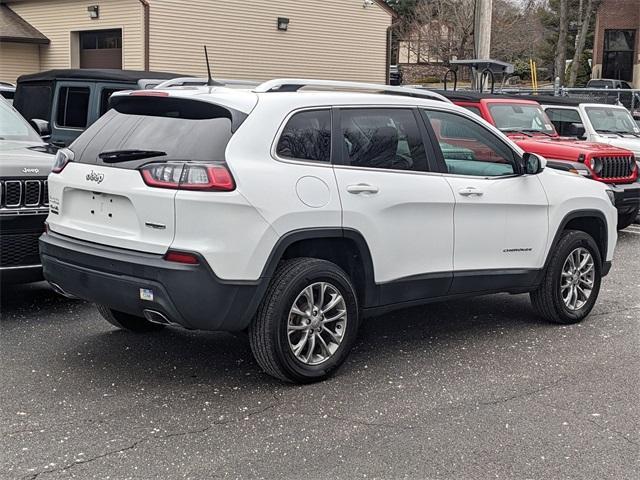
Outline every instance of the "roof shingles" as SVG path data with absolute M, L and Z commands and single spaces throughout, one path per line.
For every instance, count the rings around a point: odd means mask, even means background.
M 39 31 L 12 10 L 6 4 L 0 4 L 0 42 L 30 43 L 41 44 L 49 44 L 50 40 Z

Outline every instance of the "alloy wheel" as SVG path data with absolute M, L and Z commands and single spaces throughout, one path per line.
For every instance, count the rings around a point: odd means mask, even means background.
M 318 365 L 329 359 L 337 350 L 344 338 L 347 322 L 347 310 L 345 300 L 336 287 L 328 282 L 316 282 L 304 288 L 296 298 L 289 312 L 287 326 L 287 334 L 289 346 L 292 352 L 299 361 L 307 365 Z
M 563 265 L 560 286 L 561 294 L 564 304 L 569 310 L 574 311 L 581 309 L 588 301 L 591 296 L 594 287 L 595 275 L 594 261 L 590 252 L 582 246 L 573 250 L 568 256 Z

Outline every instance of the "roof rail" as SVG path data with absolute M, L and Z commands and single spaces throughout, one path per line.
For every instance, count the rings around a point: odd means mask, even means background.
M 439 94 L 425 89 L 411 88 L 399 86 L 391 86 L 382 84 L 366 83 L 346 81 L 319 80 L 309 79 L 286 79 L 276 79 L 265 82 L 257 86 L 253 91 L 257 93 L 278 92 L 296 92 L 302 88 L 313 87 L 317 90 L 328 90 L 332 89 L 339 90 L 357 90 L 372 91 L 383 94 L 403 96 L 421 98 L 435 100 L 451 103 L 450 100 Z
M 189 86 L 207 86 L 208 82 L 208 78 L 196 77 L 179 77 L 177 78 L 167 80 L 155 86 L 154 89 L 163 89 L 172 87 Z M 247 80 L 227 79 L 213 79 L 218 83 L 231 86 L 238 86 L 253 87 L 259 84 L 261 82 Z

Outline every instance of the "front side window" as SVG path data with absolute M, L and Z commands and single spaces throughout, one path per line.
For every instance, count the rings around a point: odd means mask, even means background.
M 330 162 L 331 142 L 331 112 L 327 109 L 322 110 L 304 111 L 295 114 L 290 118 L 280 136 L 276 150 L 277 155 L 286 159 L 323 162 Z
M 540 106 L 529 104 L 490 104 L 489 109 L 492 117 L 497 128 L 505 132 L 519 132 L 527 134 L 531 134 L 540 133 L 550 135 L 555 134 L 555 130 L 549 120 Z
M 568 109 L 560 109 L 548 108 L 545 112 L 555 127 L 558 133 L 562 136 L 573 136 L 575 131 L 575 124 L 583 124 L 579 114 L 576 110 Z
M 603 107 L 588 107 L 586 110 L 587 115 L 594 129 L 599 133 L 614 133 L 618 134 L 625 133 L 635 134 L 640 133 L 633 119 L 630 114 L 626 109 L 622 109 Z
M 511 175 L 515 173 L 514 162 L 515 158 L 514 153 L 509 147 L 491 132 L 477 123 L 463 116 L 449 112 L 422 110 L 426 120 L 431 126 L 436 136 L 448 172 L 452 174 L 488 177 Z
M 60 127 L 75 128 L 86 128 L 87 122 L 89 105 L 90 89 L 87 87 L 66 87 L 62 86 L 59 91 L 57 110 L 56 125 Z
M 357 109 L 345 109 L 341 111 L 341 123 L 340 127 L 342 136 L 343 158 L 344 163 L 351 166 L 400 170 L 427 171 L 427 160 L 424 146 L 416 118 L 412 110 L 408 109 L 373 108 L 363 109 Z

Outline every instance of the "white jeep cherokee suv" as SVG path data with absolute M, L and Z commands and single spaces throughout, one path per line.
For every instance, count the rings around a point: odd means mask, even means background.
M 608 274 L 616 241 L 617 213 L 604 184 L 544 168 L 544 159 L 524 153 L 501 133 L 472 113 L 432 93 L 398 87 L 296 80 L 274 80 L 251 89 L 199 87 L 117 93 L 111 99 L 112 109 L 58 155 L 49 181 L 50 207 L 47 232 L 40 241 L 45 277 L 59 292 L 95 302 L 104 318 L 117 327 L 143 333 L 172 323 L 189 329 L 247 331 L 255 358 L 265 372 L 288 381 L 307 382 L 325 378 L 343 362 L 354 342 L 362 316 L 438 300 L 497 292 L 530 293 L 535 310 L 552 322 L 571 323 L 585 319 L 595 304 L 602 276 Z

